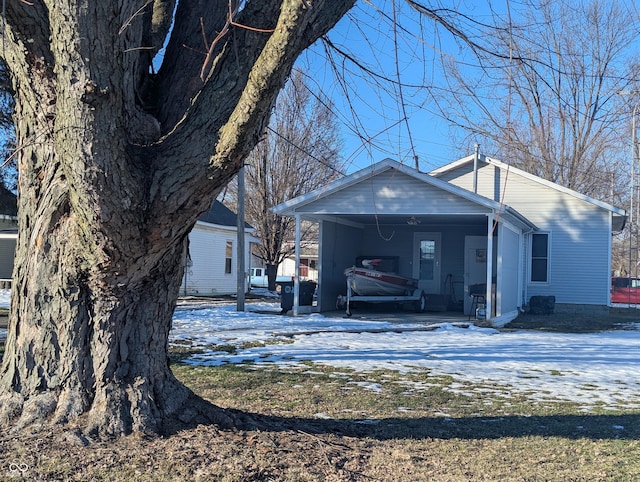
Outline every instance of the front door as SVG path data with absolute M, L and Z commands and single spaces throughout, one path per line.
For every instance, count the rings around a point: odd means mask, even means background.
M 441 237 L 441 233 L 414 233 L 413 277 L 419 280 L 419 288 L 423 290 L 426 294 L 440 294 L 441 283 L 440 272 L 440 264 L 441 249 L 440 245 Z

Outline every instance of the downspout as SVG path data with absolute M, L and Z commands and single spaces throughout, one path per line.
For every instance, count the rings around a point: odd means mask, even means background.
M 183 296 L 187 296 L 188 276 L 188 271 L 189 267 L 188 266 L 188 246 L 184 251 L 184 267 L 183 286 L 184 284 L 183 291 Z
M 479 145 L 477 142 L 474 147 L 475 151 L 473 169 L 473 191 L 476 195 L 477 194 L 478 188 L 478 173 L 479 151 Z
M 532 234 L 534 231 L 534 229 L 529 229 L 531 230 L 522 233 L 522 264 L 521 262 L 522 274 L 521 278 L 522 286 L 522 293 L 521 306 L 520 311 L 524 313 L 525 312 L 524 308 L 527 304 L 526 302 L 528 295 L 528 280 L 527 276 L 528 272 L 528 255 L 529 251 L 528 247 L 529 245 L 527 236 Z

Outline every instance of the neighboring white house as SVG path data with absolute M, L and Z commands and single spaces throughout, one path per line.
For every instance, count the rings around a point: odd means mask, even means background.
M 305 245 L 300 247 L 300 264 L 299 275 L 301 280 L 318 281 L 318 242 L 306 242 Z M 288 277 L 294 277 L 296 273 L 295 255 L 290 255 L 283 260 L 278 267 L 277 276 Z M 292 248 L 295 243 L 291 243 Z
M 182 295 L 208 295 L 235 294 L 237 290 L 237 215 L 216 200 L 209 211 L 202 215 L 189 235 L 189 249 L 181 291 Z M 16 196 L 0 185 L 0 288 L 9 287 L 12 275 L 17 237 L 17 209 Z M 253 236 L 254 229 L 250 225 L 245 223 L 245 265 L 248 281 L 251 245 L 260 241 Z
M 17 200 L 15 195 L 0 185 L 0 288 L 6 288 L 10 287 L 13 269 L 17 237 Z
M 391 256 L 397 259 L 398 274 L 418 279 L 424 293 L 448 297 L 467 313 L 471 310 L 471 293 L 480 288 L 487 299 L 486 316 L 498 326 L 516 317 L 534 295 L 554 296 L 556 311 L 605 308 L 609 305 L 612 233 L 623 229 L 626 219 L 625 210 L 588 197 L 487 157 L 472 155 L 426 174 L 392 160 L 387 159 L 340 179 L 320 189 L 274 207 L 275 213 L 296 217 L 296 222 L 313 221 L 320 224 L 318 274 L 318 310 L 325 311 L 335 309 L 336 299 L 346 291 L 344 271 L 363 256 Z
M 233 294 L 237 293 L 237 215 L 217 200 L 212 205 L 211 209 L 200 217 L 189 235 L 189 248 L 187 258 L 185 262 L 185 271 L 181 291 L 182 295 L 204 296 Z M 245 247 L 244 251 L 247 282 L 248 287 L 248 275 L 250 268 L 251 243 L 256 243 L 260 241 L 253 236 L 254 230 L 249 224 L 245 223 Z

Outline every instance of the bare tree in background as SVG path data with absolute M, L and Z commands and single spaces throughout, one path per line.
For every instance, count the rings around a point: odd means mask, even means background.
M 254 149 L 247 159 L 245 170 L 245 215 L 247 220 L 256 230 L 255 234 L 262 242 L 254 248 L 254 254 L 264 262 L 269 282 L 269 289 L 274 290 L 278 265 L 294 251 L 291 241 L 295 238 L 295 219 L 288 217 L 282 217 L 271 212 L 271 207 L 322 186 L 340 174 L 337 169 L 341 142 L 332 107 L 327 99 L 322 99 L 311 91 L 305 76 L 301 71 L 295 70 L 277 99 L 265 137 Z M 313 225 L 304 224 L 301 240 L 311 242 L 316 231 Z M 234 192 L 232 199 L 234 203 L 236 197 Z
M 618 203 L 625 197 L 628 174 L 625 166 L 629 166 L 630 111 L 627 100 L 618 95 L 622 91 L 633 88 L 639 65 L 628 60 L 634 53 L 630 48 L 638 38 L 636 24 L 628 20 L 635 15 L 619 2 L 557 2 L 536 1 L 527 3 L 521 12 L 512 12 L 512 23 L 504 22 L 500 28 L 493 28 L 486 52 L 478 51 L 482 63 L 481 68 L 463 68 L 457 62 L 447 62 L 451 89 L 440 101 L 448 118 L 467 131 L 469 142 L 479 141 L 487 149 L 511 164 L 538 176 L 595 198 Z

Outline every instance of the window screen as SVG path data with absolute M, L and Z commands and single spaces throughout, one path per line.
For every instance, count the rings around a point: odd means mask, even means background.
M 532 235 L 531 268 L 531 282 L 548 282 L 548 234 L 541 234 L 537 233 Z
M 226 241 L 225 265 L 225 273 L 229 275 L 232 271 L 232 262 L 233 246 L 233 242 L 231 241 Z

